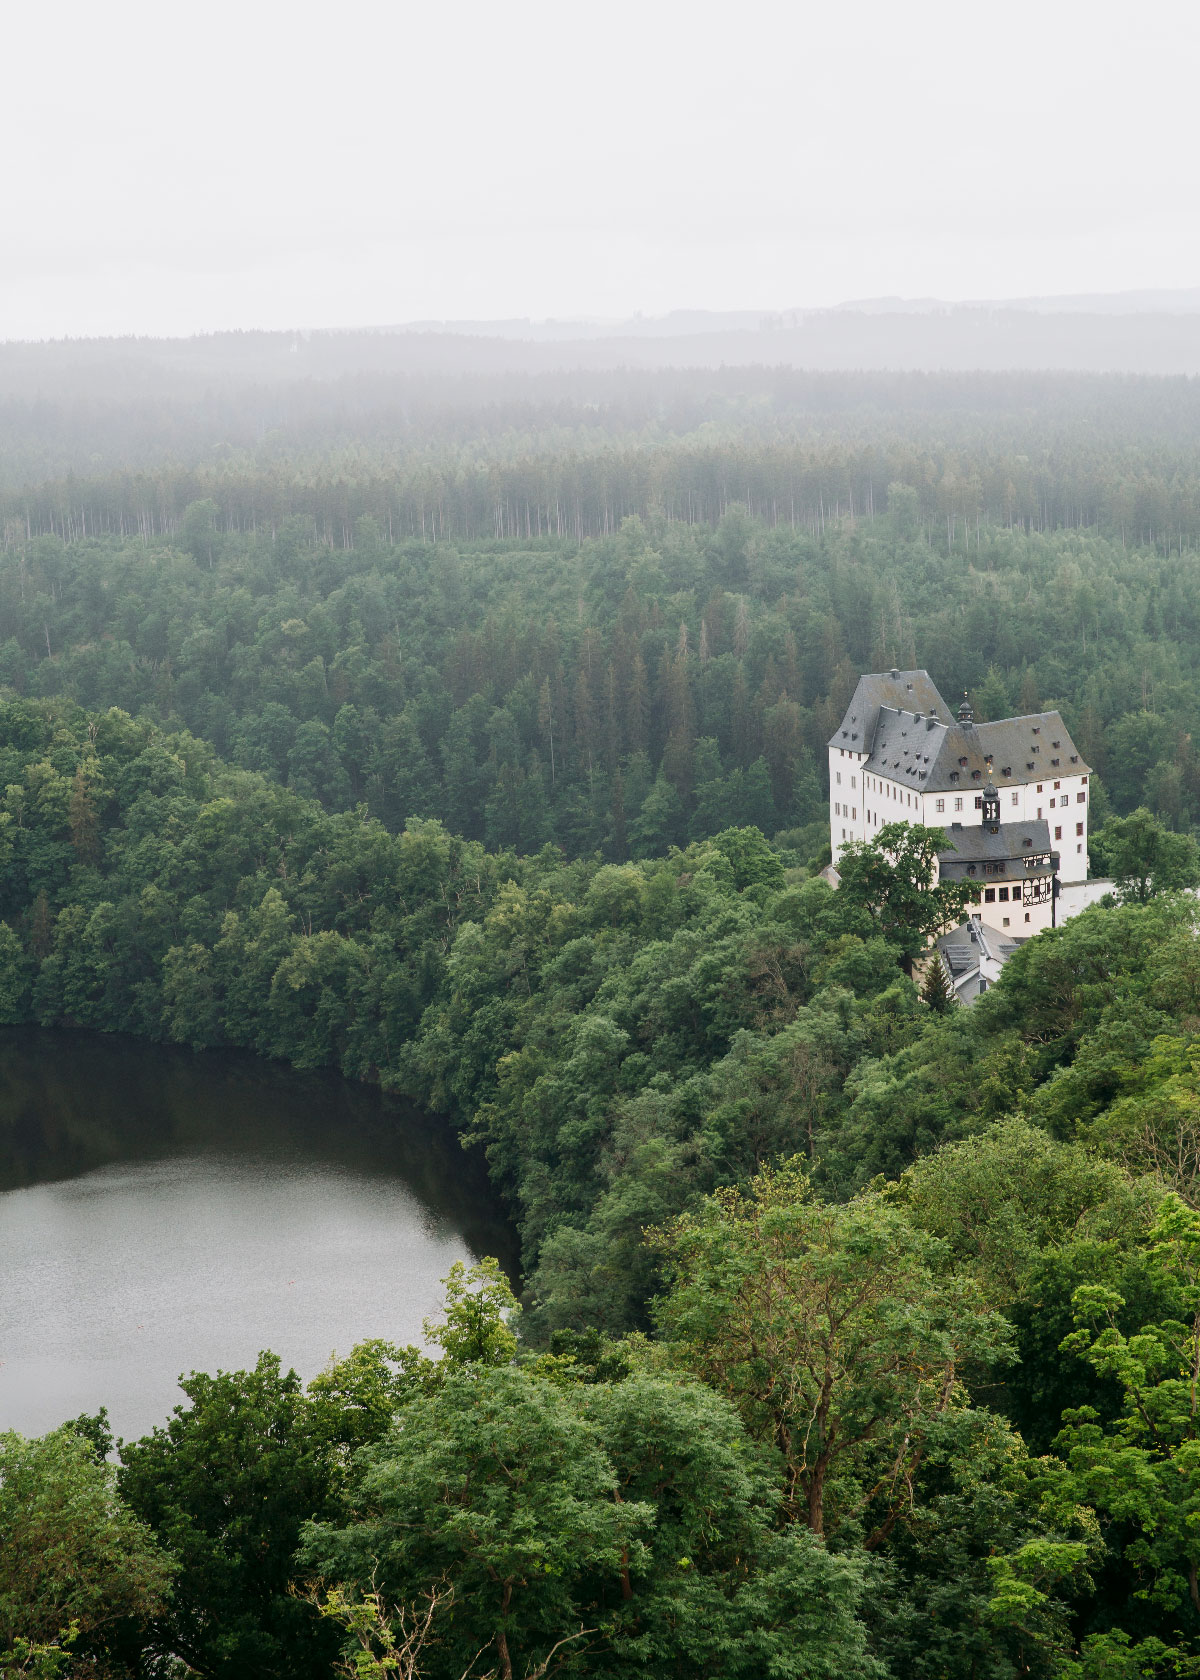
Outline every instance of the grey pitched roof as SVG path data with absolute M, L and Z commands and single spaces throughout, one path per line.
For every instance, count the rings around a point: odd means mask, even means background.
M 884 706 L 879 709 L 877 726 L 864 772 L 873 772 L 921 792 L 981 791 L 989 779 L 1000 789 L 1039 780 L 1047 781 L 1089 772 L 1057 710 L 980 724 L 949 724 Z
M 861 676 L 842 723 L 828 744 L 857 752 L 869 752 L 874 738 L 881 708 L 886 706 L 895 710 L 906 709 L 912 713 L 932 714 L 948 725 L 953 718 L 926 670 L 901 671 L 894 669 L 887 673 L 874 673 Z
M 943 958 L 950 973 L 952 986 L 961 1002 L 973 1003 L 982 989 L 980 973 L 981 960 L 989 958 L 1003 966 L 1026 940 L 995 930 L 979 918 L 971 916 L 966 923 L 947 932 L 936 940 L 936 947 Z
M 1001 865 L 1010 864 L 1014 867 L 1004 871 L 1009 879 L 1035 877 L 1052 873 L 1050 836 L 1048 823 L 1041 820 L 984 826 L 975 824 L 947 830 L 950 846 L 939 854 L 940 872 L 950 879 L 959 879 L 982 864 Z
M 953 717 L 926 670 L 900 671 L 862 675 L 841 725 L 827 744 L 870 755 L 865 771 L 873 771 L 918 791 L 949 791 L 982 786 L 990 778 L 998 788 L 1089 772 L 1057 711 L 976 724 L 961 724 Z

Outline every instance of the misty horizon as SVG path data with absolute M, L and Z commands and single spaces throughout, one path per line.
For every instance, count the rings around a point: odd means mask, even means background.
M 530 0 L 502 14 L 476 3 L 388 12 L 351 0 L 333 29 L 218 0 L 200 27 L 145 0 L 122 0 L 102 13 L 69 7 L 66 19 L 28 7 L 8 21 L 13 65 L 54 64 L 53 124 L 39 77 L 14 76 L 0 121 L 10 162 L 0 186 L 7 252 L 0 278 L 0 339 L 19 340 L 367 325 L 413 321 L 624 320 L 693 305 L 724 313 L 764 299 L 805 312 L 847 300 L 1028 298 L 1193 287 L 1200 278 L 1200 230 L 1185 209 L 1193 194 L 1192 88 L 1197 16 L 1179 3 L 1144 9 L 1134 30 L 1107 30 L 1080 4 L 1010 6 L 1003 22 L 934 0 L 901 12 L 872 0 L 835 10 L 751 5 L 728 37 L 674 2 L 646 9 L 621 0 L 599 17 Z

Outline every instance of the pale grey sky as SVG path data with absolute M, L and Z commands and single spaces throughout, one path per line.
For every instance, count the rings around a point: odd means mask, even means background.
M 844 0 L 826 5 L 619 0 L 584 7 L 541 0 L 449 0 L 437 5 L 212 0 L 203 7 L 142 0 L 32 5 L 6 7 L 4 87 L 0 99 L 0 337 L 187 332 L 242 326 L 351 326 L 426 318 L 599 315 L 704 308 L 813 306 L 878 294 L 984 297 L 1200 284 L 1198 205 L 1200 10 L 1194 1 L 1039 0 L 984 6 L 965 0 Z

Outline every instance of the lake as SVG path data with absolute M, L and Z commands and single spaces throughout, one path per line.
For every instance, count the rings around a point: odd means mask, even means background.
M 183 1371 L 244 1368 L 267 1346 L 307 1379 L 366 1336 L 419 1342 L 422 1318 L 437 1311 L 441 1280 L 454 1262 L 494 1254 L 513 1273 L 516 1245 L 479 1160 L 463 1151 L 448 1126 L 380 1093 L 327 1074 L 304 1074 L 244 1055 L 199 1054 L 94 1034 L 2 1028 L 0 1035 L 0 1426 L 34 1434 L 106 1404 L 116 1433 L 131 1438 L 162 1422 L 183 1398 L 176 1382 Z

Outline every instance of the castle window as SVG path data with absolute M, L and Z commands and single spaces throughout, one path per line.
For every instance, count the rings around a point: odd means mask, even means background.
M 1014 791 L 1011 795 L 1011 804 L 1016 807 L 1019 803 L 1019 793 Z
M 1062 830 L 1061 826 L 1057 826 L 1054 831 L 1054 837 L 1057 841 L 1062 839 Z
M 981 809 L 983 803 L 982 796 L 975 796 L 974 803 L 974 807 L 977 809 Z
M 1055 781 L 1053 785 L 1055 790 L 1060 789 L 1061 785 L 1061 781 Z
M 1084 775 L 1081 779 L 1083 784 L 1087 784 L 1088 780 L 1088 776 Z
M 1024 920 L 1027 924 L 1031 921 L 1031 915 L 1029 912 L 1025 912 L 1024 916 Z
M 1036 790 L 1039 794 L 1043 792 L 1043 784 L 1039 783 L 1036 786 Z
M 835 773 L 836 781 L 839 785 L 841 782 L 841 772 L 839 771 Z
M 998 890 L 998 900 L 1001 902 L 1008 902 L 1009 898 L 1009 889 L 1006 887 L 1000 887 Z
M 841 816 L 841 806 L 839 801 L 835 801 L 835 815 Z
M 996 901 L 996 888 L 987 888 L 984 892 L 984 902 L 991 903 Z
M 1083 823 L 1076 823 L 1076 832 L 1077 836 L 1082 836 L 1084 829 Z
M 935 801 L 935 812 L 944 812 L 945 808 L 945 802 L 944 798 L 937 798 Z
M 1077 803 L 1086 803 L 1086 794 L 1083 792 L 1078 792 L 1076 796 Z
M 960 811 L 963 809 L 963 799 L 960 797 L 956 797 L 954 801 L 954 811 Z

